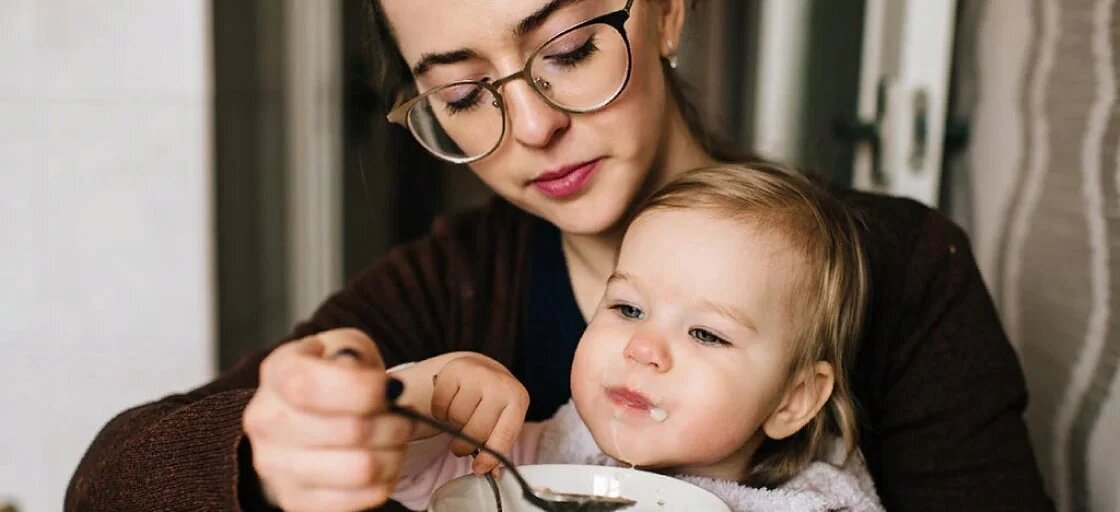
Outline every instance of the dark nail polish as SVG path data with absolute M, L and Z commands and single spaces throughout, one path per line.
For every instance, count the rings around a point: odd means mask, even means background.
M 336 360 L 348 357 L 353 359 L 357 361 L 361 361 L 361 355 L 358 351 L 350 347 L 346 347 L 341 349 L 332 356 L 331 355 L 331 359 Z
M 389 377 L 386 387 L 386 397 L 391 402 L 400 397 L 404 390 L 404 385 L 402 381 L 393 377 Z

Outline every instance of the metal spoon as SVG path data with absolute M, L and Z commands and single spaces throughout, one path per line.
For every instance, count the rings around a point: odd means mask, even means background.
M 627 498 L 598 496 L 572 493 L 561 493 L 546 489 L 536 489 L 529 485 L 513 464 L 500 453 L 462 433 L 456 429 L 408 408 L 390 404 L 388 411 L 428 425 L 436 429 L 468 442 L 482 451 L 490 454 L 497 458 L 513 476 L 522 489 L 524 498 L 538 508 L 547 512 L 611 512 L 631 507 L 637 503 Z
M 500 490 L 491 473 L 487 473 L 485 476 L 485 480 L 486 480 L 494 496 L 495 500 L 496 508 L 496 512 L 503 512 L 502 502 Z

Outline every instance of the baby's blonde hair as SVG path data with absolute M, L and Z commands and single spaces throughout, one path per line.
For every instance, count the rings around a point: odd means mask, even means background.
M 831 396 L 822 411 L 796 434 L 783 440 L 766 439 L 756 453 L 742 483 L 757 487 L 777 487 L 803 470 L 820 452 L 828 434 L 840 437 L 849 457 L 855 451 L 857 440 L 857 418 L 847 373 L 852 363 L 861 333 L 869 286 L 866 257 L 860 239 L 860 225 L 855 214 L 822 186 L 799 173 L 773 164 L 752 163 L 748 166 L 725 165 L 686 172 L 647 199 L 636 212 L 637 217 L 656 210 L 687 209 L 709 210 L 750 224 L 752 228 L 779 238 L 801 257 L 789 301 L 796 325 L 793 356 L 790 361 L 790 379 L 819 361 L 830 363 L 834 367 L 835 381 Z

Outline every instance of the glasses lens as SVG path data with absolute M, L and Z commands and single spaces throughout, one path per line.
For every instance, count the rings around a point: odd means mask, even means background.
M 601 107 L 615 99 L 624 87 L 629 74 L 630 58 L 627 44 L 620 33 L 609 25 L 598 23 L 561 33 L 543 46 L 534 56 L 530 65 L 531 78 L 538 90 L 558 106 L 574 111 L 590 111 Z
M 408 125 L 421 144 L 436 155 L 452 161 L 461 162 L 471 160 L 487 154 L 497 146 L 502 136 L 504 117 L 499 101 L 490 88 L 476 82 L 449 85 L 433 90 L 411 108 L 408 114 Z

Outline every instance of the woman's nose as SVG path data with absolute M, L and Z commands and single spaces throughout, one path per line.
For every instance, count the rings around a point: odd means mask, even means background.
M 507 84 L 503 93 L 510 119 L 512 134 L 521 144 L 532 147 L 546 147 L 570 125 L 570 118 L 568 114 L 554 108 L 535 92 L 529 84 L 521 80 Z
M 631 337 L 624 350 L 624 356 L 629 360 L 639 364 L 649 366 L 659 373 L 667 372 L 672 367 L 672 362 L 668 347 L 665 339 L 657 334 L 648 332 L 638 332 Z

